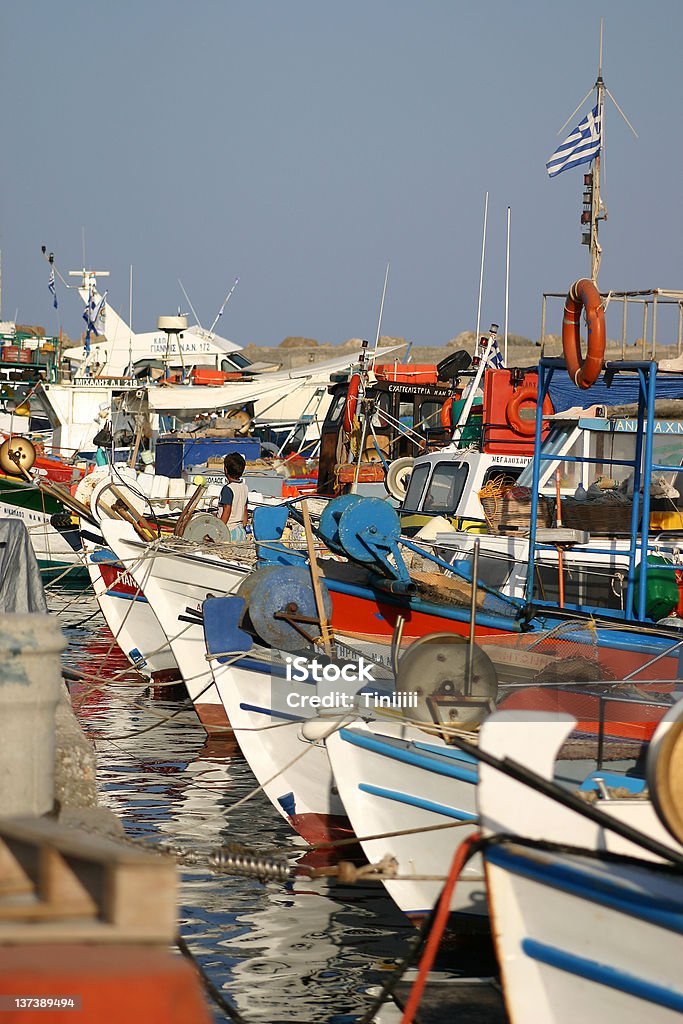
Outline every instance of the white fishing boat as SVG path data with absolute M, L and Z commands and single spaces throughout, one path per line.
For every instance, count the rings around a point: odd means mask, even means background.
M 679 844 L 681 819 L 675 796 L 675 743 L 662 742 L 663 736 L 680 737 L 680 703 L 654 736 L 648 766 L 649 785 L 657 790 L 663 781 L 674 816 L 659 820 L 649 799 L 633 799 L 603 787 L 604 797 L 582 813 L 567 806 L 558 795 L 538 788 L 550 778 L 559 747 L 575 724 L 568 716 L 497 713 L 482 726 L 480 749 L 496 761 L 481 764 L 477 799 L 484 840 L 488 897 L 508 1013 L 518 1024 L 570 1024 L 578 1019 L 587 1024 L 613 1024 L 678 1021 L 683 1010 L 683 988 L 679 971 L 683 925 L 683 850 Z
M 106 544 L 133 579 L 148 608 L 152 609 L 167 645 L 181 674 L 200 720 L 209 734 L 224 732 L 231 727 L 212 678 L 210 667 L 207 662 L 201 614 L 202 605 L 207 597 L 233 593 L 251 570 L 249 562 L 221 558 L 201 546 L 170 538 L 147 544 L 139 538 L 130 524 L 119 520 L 103 519 L 101 525 Z M 233 557 L 240 545 L 231 545 Z

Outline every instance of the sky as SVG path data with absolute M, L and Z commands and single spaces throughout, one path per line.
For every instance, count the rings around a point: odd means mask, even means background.
M 557 132 L 596 80 L 600 18 L 604 17 L 603 73 L 606 84 L 638 133 L 636 140 L 608 98 L 605 125 L 605 193 L 609 219 L 601 228 L 601 289 L 683 288 L 683 242 L 680 183 L 683 154 L 681 123 L 683 7 L 679 0 L 602 0 L 602 4 L 487 0 L 191 0 L 6 0 L 0 11 L 0 61 L 2 317 L 79 335 L 83 326 L 80 298 L 59 285 L 59 310 L 53 310 L 41 244 L 52 250 L 61 273 L 87 266 L 110 271 L 108 301 L 128 319 L 130 267 L 133 271 L 133 325 L 138 331 L 154 329 L 158 315 L 190 310 L 177 281 L 181 281 L 203 326 L 210 326 L 236 277 L 240 281 L 219 323 L 220 333 L 239 344 L 278 345 L 286 336 L 301 335 L 336 344 L 353 337 L 375 338 L 385 271 L 390 266 L 381 333 L 435 346 L 476 327 L 485 194 L 490 195 L 481 324 L 504 323 L 507 207 L 511 209 L 509 331 L 536 339 L 540 333 L 541 293 L 564 290 L 591 270 L 579 223 L 583 167 L 548 179 L 544 162 L 592 104 L 589 98 L 559 137 Z M 548 330 L 560 331 L 561 306 L 554 306 Z

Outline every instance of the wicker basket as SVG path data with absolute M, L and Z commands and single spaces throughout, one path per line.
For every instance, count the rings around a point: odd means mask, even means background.
M 586 531 L 594 535 L 624 534 L 629 532 L 631 522 L 632 502 L 592 501 L 581 501 L 571 498 L 564 498 L 561 504 L 562 525 L 571 528 Z
M 512 485 L 496 490 L 487 487 L 478 493 L 489 529 L 493 532 L 504 533 L 527 532 L 530 527 L 531 501 L 532 495 L 529 489 Z M 539 494 L 537 508 L 537 526 L 551 526 L 553 518 L 553 504 L 543 496 Z

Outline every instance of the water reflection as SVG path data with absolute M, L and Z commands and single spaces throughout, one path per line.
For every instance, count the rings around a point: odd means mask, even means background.
M 206 869 L 183 869 L 180 887 L 179 925 L 181 934 L 213 982 L 250 1022 L 337 1022 L 358 1018 L 371 1002 L 367 990 L 382 983 L 395 961 L 403 956 L 414 933 L 377 882 L 354 887 L 336 887 L 323 880 L 299 878 L 284 885 L 209 873 Z M 69 643 L 64 663 L 90 677 L 72 686 L 72 698 L 83 727 L 95 739 L 101 802 L 119 814 L 128 835 L 205 856 L 221 844 L 232 842 L 285 855 L 293 864 L 302 853 L 302 844 L 261 794 L 231 812 L 230 807 L 255 787 L 255 780 L 232 740 L 208 741 L 192 710 L 173 702 L 150 699 L 145 680 L 133 671 L 115 646 L 99 615 L 75 629 L 95 608 L 89 594 L 65 604 L 62 595 L 52 595 Z M 229 1019 L 215 1010 L 216 1022 Z

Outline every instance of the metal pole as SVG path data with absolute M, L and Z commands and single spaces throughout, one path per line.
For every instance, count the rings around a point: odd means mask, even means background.
M 504 338 L 504 358 L 505 366 L 508 366 L 508 324 L 509 302 L 509 285 L 510 263 L 510 238 L 511 216 L 511 209 L 508 205 L 507 212 L 506 256 L 505 300 Z
M 683 343 L 683 303 L 679 302 L 678 305 L 678 325 L 677 348 L 677 355 L 681 354 Z
M 658 309 L 657 297 L 658 293 L 656 289 L 654 292 L 653 305 L 652 330 L 652 336 L 651 359 L 654 360 L 656 353 L 656 342 L 657 320 L 657 307 Z
M 643 320 L 643 327 L 641 343 L 641 354 L 644 360 L 645 356 L 647 334 L 648 312 L 648 302 L 644 301 Z
M 479 343 L 480 324 L 484 267 L 486 242 L 487 222 L 487 215 L 489 194 L 487 190 L 485 195 L 482 246 L 481 255 L 479 288 L 476 327 L 475 346 Z
M 628 298 L 625 294 L 622 300 L 623 304 L 622 327 L 622 335 L 621 356 L 622 360 L 625 359 L 625 352 L 627 332 L 627 320 Z
M 476 621 L 478 590 L 478 571 L 480 540 L 477 536 L 474 541 L 472 561 L 472 568 L 470 614 L 469 635 L 466 669 L 466 674 L 464 682 L 464 695 L 467 697 L 471 696 L 473 668 L 474 649 L 476 632 Z
M 540 356 L 542 359 L 544 355 L 545 341 L 546 313 L 547 296 L 543 293 L 542 302 L 541 333 L 540 342 L 541 351 Z

